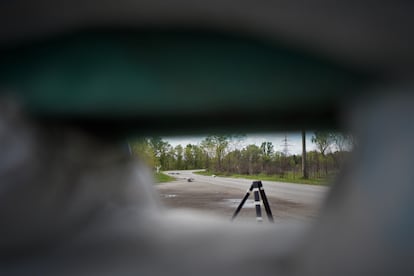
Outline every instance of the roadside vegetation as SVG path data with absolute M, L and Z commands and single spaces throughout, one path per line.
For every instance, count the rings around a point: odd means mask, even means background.
M 241 177 L 245 178 L 321 185 L 326 185 L 340 170 L 354 144 L 354 137 L 340 133 L 324 132 L 314 132 L 311 140 L 315 145 L 316 150 L 306 151 L 306 140 L 302 131 L 303 150 L 301 154 L 291 154 L 287 151 L 276 151 L 273 144 L 268 141 L 263 141 L 260 146 L 253 144 L 241 148 L 237 146 L 244 139 L 244 135 L 209 135 L 197 145 L 190 144 L 173 147 L 166 141 L 159 137 L 144 138 L 131 143 L 132 152 L 137 155 L 156 171 L 156 169 L 169 170 L 207 169 L 205 173 L 209 175 L 213 174 L 223 176 Z M 156 174 L 156 178 L 161 182 L 169 181 L 170 176 L 162 174 Z
M 175 180 L 175 178 L 165 174 L 161 172 L 157 173 L 155 171 L 154 176 L 155 182 L 157 183 L 170 182 Z
M 325 178 L 308 178 L 306 179 L 302 177 L 298 177 L 290 173 L 282 176 L 278 175 L 274 175 L 258 174 L 254 175 L 238 174 L 222 173 L 218 173 L 207 171 L 198 171 L 193 173 L 208 176 L 217 175 L 215 176 L 226 177 L 239 178 L 256 180 L 269 181 L 274 181 L 292 183 L 301 184 L 320 185 L 324 185 L 324 186 L 329 184 L 331 179 L 329 177 Z

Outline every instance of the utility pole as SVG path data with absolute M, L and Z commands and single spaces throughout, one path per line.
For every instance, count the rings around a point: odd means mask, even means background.
M 306 133 L 303 129 L 302 132 L 302 175 L 304 179 L 307 179 L 308 177 L 307 163 L 306 156 Z

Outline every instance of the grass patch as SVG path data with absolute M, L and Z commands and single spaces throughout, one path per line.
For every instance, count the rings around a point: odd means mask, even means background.
M 214 174 L 215 174 L 215 173 L 205 170 L 201 170 L 203 171 L 196 171 L 192 173 L 206 176 L 210 176 Z
M 161 172 L 159 173 L 154 173 L 154 178 L 156 183 L 170 182 L 176 180 L 176 178 L 172 177 Z
M 304 179 L 290 172 L 285 174 L 284 176 L 276 175 L 257 174 L 255 175 L 232 174 L 226 173 L 219 173 L 208 171 L 199 171 L 194 173 L 202 175 L 210 176 L 214 174 L 214 175 L 224 177 L 240 178 L 247 179 L 267 181 L 287 182 L 289 183 L 304 184 L 319 185 L 328 186 L 330 182 L 331 178 L 314 178 Z

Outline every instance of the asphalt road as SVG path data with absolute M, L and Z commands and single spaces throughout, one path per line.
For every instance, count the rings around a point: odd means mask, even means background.
M 262 181 L 265 191 L 268 196 L 277 198 L 291 202 L 315 207 L 320 206 L 326 196 L 329 189 L 328 187 L 303 184 L 286 183 L 269 181 Z M 242 179 L 236 178 L 218 177 L 198 175 L 193 173 L 195 171 L 168 171 L 164 173 L 170 174 L 178 179 L 186 179 L 191 178 L 198 183 L 202 183 L 235 189 L 240 189 L 241 193 L 242 193 L 248 190 L 253 180 Z

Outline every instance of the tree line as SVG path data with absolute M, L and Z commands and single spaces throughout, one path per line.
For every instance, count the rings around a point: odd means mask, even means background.
M 308 151 L 301 155 L 295 154 L 291 155 L 280 151 L 276 151 L 272 142 L 263 141 L 260 146 L 253 144 L 240 148 L 239 144 L 246 137 L 242 135 L 209 135 L 198 144 L 178 145 L 174 147 L 160 137 L 153 137 L 143 138 L 133 142 L 130 145 L 133 153 L 146 161 L 149 166 L 163 170 L 177 170 L 206 169 L 214 173 L 255 175 L 262 174 L 283 176 L 288 174 L 294 177 L 300 177 L 321 178 L 336 174 L 340 169 L 350 150 L 355 144 L 353 137 L 339 133 L 327 132 L 314 132 L 311 139 L 315 146 L 316 150 Z M 302 162 L 302 156 L 306 156 L 304 162 Z M 302 167 L 305 166 L 305 175 Z

